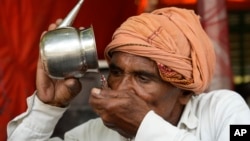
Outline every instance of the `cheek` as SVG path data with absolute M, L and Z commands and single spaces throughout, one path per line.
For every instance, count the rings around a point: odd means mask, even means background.
M 107 79 L 108 85 L 111 89 L 115 90 L 117 86 L 115 85 L 118 85 L 118 80 L 116 80 L 112 77 L 109 75 Z
M 150 99 L 148 99 L 148 103 L 150 106 L 155 112 L 163 117 L 168 117 L 171 113 L 173 111 L 174 107 L 176 104 L 178 100 L 178 95 L 170 90 L 158 89 L 157 91 L 157 88 L 154 92 L 150 93 Z M 163 91 L 160 91 L 161 90 Z
M 138 86 L 136 90 L 137 95 L 141 98 L 153 109 L 158 109 L 159 106 L 160 108 L 163 103 L 166 104 L 166 100 L 167 101 L 169 96 L 168 96 L 166 92 L 165 92 L 161 89 L 153 85 L 154 86 L 149 86 L 151 85 L 142 87 Z

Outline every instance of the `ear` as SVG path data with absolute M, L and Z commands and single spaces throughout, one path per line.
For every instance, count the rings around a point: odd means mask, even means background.
M 182 94 L 180 96 L 179 101 L 182 105 L 186 105 L 191 98 L 191 97 L 193 94 L 193 92 L 184 90 L 181 90 Z

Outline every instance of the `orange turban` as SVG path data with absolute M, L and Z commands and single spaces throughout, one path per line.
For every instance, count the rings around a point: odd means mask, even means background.
M 161 75 L 162 79 L 170 83 L 179 88 L 192 91 L 196 94 L 203 92 L 208 86 L 212 78 L 215 66 L 215 55 L 213 46 L 209 38 L 203 29 L 200 23 L 199 18 L 192 10 L 182 9 L 180 8 L 170 7 L 156 10 L 151 13 L 144 13 L 138 16 L 129 17 L 115 32 L 112 40 L 105 50 L 105 57 L 109 63 L 112 52 L 119 51 L 149 58 L 157 63 L 160 75 Z

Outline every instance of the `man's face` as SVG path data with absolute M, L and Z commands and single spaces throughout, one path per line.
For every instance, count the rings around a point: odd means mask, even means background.
M 181 114 L 184 106 L 187 102 L 190 96 L 185 96 L 182 91 L 169 83 L 162 80 L 159 74 L 157 66 L 155 62 L 147 58 L 133 55 L 126 53 L 119 52 L 115 52 L 112 56 L 110 63 L 110 73 L 108 79 L 108 83 L 110 88 L 114 90 L 129 90 L 142 99 L 146 102 L 149 107 L 166 120 L 173 124 L 177 124 Z

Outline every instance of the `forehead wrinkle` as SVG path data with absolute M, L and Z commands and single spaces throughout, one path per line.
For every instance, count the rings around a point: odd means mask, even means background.
M 156 62 L 148 58 L 140 56 L 130 54 L 121 52 L 115 52 L 112 57 L 110 62 L 110 66 L 114 65 L 119 68 L 125 70 L 127 67 L 132 68 L 137 72 L 145 72 L 145 70 L 149 70 L 146 72 L 150 72 L 149 71 L 153 73 L 158 72 L 158 68 L 157 67 Z M 123 68 L 121 67 L 125 65 L 126 68 Z

